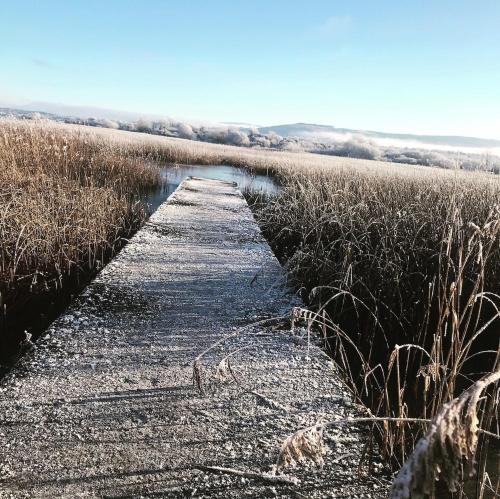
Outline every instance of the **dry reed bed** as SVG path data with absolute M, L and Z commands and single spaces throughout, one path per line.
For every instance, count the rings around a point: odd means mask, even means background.
M 96 270 L 122 243 L 122 238 L 127 236 L 142 223 L 146 214 L 144 207 L 135 200 L 138 190 L 154 187 L 159 181 L 159 173 L 143 150 L 133 153 L 118 143 L 63 127 L 42 123 L 29 123 L 17 121 L 1 121 L 0 126 L 0 300 L 5 321 L 23 312 L 23 307 L 33 293 L 60 287 L 67 275 Z
M 317 313 L 305 317 L 309 324 L 318 326 L 356 396 L 365 403 L 374 417 L 433 419 L 444 404 L 456 397 L 475 380 L 499 368 L 500 248 L 500 185 L 496 178 L 413 168 L 405 170 L 385 166 L 381 168 L 339 168 L 327 170 L 281 170 L 283 190 L 275 199 L 257 200 L 256 208 L 260 224 L 309 304 Z M 376 425 L 385 457 L 399 467 L 414 447 L 416 440 L 425 433 L 425 425 L 384 422 Z M 498 395 L 491 386 L 487 395 L 480 403 L 481 425 L 498 433 Z M 478 475 L 483 479 L 488 443 L 481 440 Z M 491 477 L 493 488 L 499 487 L 498 477 Z

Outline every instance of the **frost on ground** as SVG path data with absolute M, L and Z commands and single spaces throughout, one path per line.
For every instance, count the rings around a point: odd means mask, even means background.
M 232 184 L 189 178 L 68 310 L 0 386 L 0 497 L 360 497 L 386 497 L 388 486 L 379 465 L 359 477 L 356 470 L 367 437 L 359 427 L 344 427 L 326 431 L 321 467 L 306 462 L 273 475 L 280 446 L 288 436 L 319 421 L 357 415 L 357 410 L 339 383 L 333 364 L 318 351 L 293 338 L 284 319 L 265 320 L 288 315 L 294 301 L 286 287 L 283 272 L 262 236 L 242 196 Z M 199 380 L 193 380 L 193 362 L 206 349 L 199 366 Z

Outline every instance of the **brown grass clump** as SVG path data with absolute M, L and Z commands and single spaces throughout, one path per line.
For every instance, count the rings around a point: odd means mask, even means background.
M 437 479 L 440 475 L 452 493 L 459 490 L 466 474 L 472 472 L 480 434 L 498 437 L 480 428 L 478 409 L 480 398 L 486 388 L 500 380 L 500 369 L 484 377 L 476 382 L 459 396 L 444 405 L 432 420 L 410 418 L 356 417 L 320 423 L 298 431 L 286 438 L 281 447 L 275 468 L 276 472 L 300 462 L 309 460 L 322 467 L 324 463 L 323 457 L 326 453 L 323 437 L 324 430 L 334 426 L 381 422 L 386 423 L 393 422 L 429 425 L 425 435 L 419 440 L 412 453 L 394 479 L 390 493 L 390 499 L 421 499 L 435 496 Z
M 323 437 L 323 425 L 318 424 L 298 431 L 287 437 L 281 446 L 276 465 L 277 472 L 294 464 L 309 460 L 322 468 L 324 464 L 324 457 L 326 450 Z
M 418 499 L 435 496 L 436 479 L 440 474 L 451 492 L 457 491 L 464 478 L 463 462 L 466 461 L 470 472 L 473 464 L 478 443 L 479 419 L 477 409 L 480 396 L 486 387 L 500 379 L 500 370 L 487 376 L 475 383 L 467 390 L 457 398 L 447 403 L 440 409 L 423 438 L 419 440 L 412 454 L 396 476 L 391 491 L 391 499 Z
M 20 122 L 3 122 L 0 126 L 0 280 L 4 292 L 22 282 L 35 286 L 58 278 L 80 266 L 94 266 L 103 259 L 104 253 L 115 246 L 117 242 L 144 218 L 144 211 L 133 197 L 138 189 L 151 187 L 158 183 L 158 172 L 142 159 L 131 157 L 118 147 L 84 137 L 61 128 L 50 126 L 30 126 Z

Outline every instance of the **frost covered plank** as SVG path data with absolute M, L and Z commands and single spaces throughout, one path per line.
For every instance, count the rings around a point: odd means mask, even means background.
M 320 415 L 329 418 L 351 415 L 356 411 L 341 388 L 330 361 L 293 338 L 288 330 L 274 328 L 279 321 L 249 327 L 265 318 L 288 315 L 293 301 L 285 282 L 284 273 L 261 234 L 243 197 L 231 183 L 190 178 L 169 198 L 61 318 L 54 322 L 48 333 L 2 383 L 0 394 L 0 497 L 265 497 L 270 496 L 327 497 L 331 494 L 370 497 L 383 496 L 382 487 L 374 476 L 361 482 L 353 475 L 363 438 L 357 429 L 332 431 L 328 437 L 329 452 L 324 470 L 292 470 L 302 483 L 298 486 L 210 472 L 204 465 L 267 473 L 272 467 L 281 442 L 290 433 L 317 420 Z M 204 349 L 242 327 L 247 327 L 203 357 L 204 395 L 192 383 L 192 362 Z M 228 354 L 237 380 L 215 380 L 215 366 Z

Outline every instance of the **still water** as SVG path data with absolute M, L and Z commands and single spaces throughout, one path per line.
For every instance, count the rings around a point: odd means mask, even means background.
M 161 174 L 163 182 L 161 186 L 153 192 L 148 194 L 144 199 L 153 213 L 176 189 L 183 180 L 188 176 L 192 176 L 210 179 L 227 181 L 236 183 L 238 187 L 241 191 L 248 188 L 268 194 L 277 193 L 278 187 L 271 177 L 261 174 L 253 174 L 243 169 L 225 165 L 182 165 L 180 166 L 168 165 L 161 168 Z

